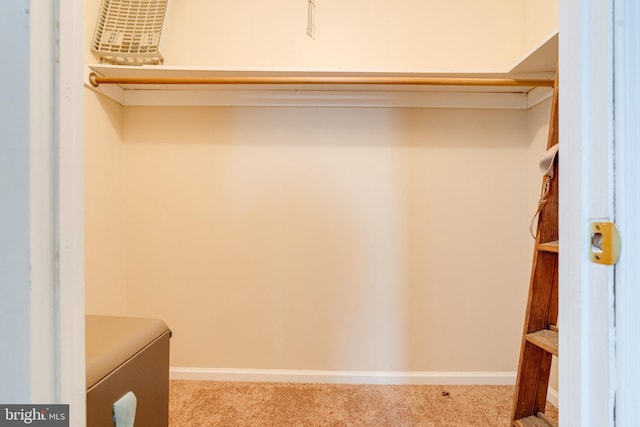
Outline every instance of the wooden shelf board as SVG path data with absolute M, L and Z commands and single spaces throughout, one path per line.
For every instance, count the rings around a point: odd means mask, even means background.
M 535 345 L 556 356 L 558 356 L 558 332 L 550 329 L 543 329 L 538 331 L 526 334 L 525 336 L 527 341 Z
M 524 418 L 514 421 L 514 427 L 557 427 L 557 424 L 547 419 L 546 421 L 544 418 L 535 416 L 531 416 Z
M 541 243 L 538 246 L 538 250 L 549 252 L 558 253 L 559 251 L 559 241 L 556 240 L 556 241 Z

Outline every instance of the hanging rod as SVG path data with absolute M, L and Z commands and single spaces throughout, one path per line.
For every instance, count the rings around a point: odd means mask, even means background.
M 554 80 L 536 79 L 501 79 L 479 78 L 433 78 L 411 77 L 341 77 L 335 76 L 293 77 L 258 77 L 254 76 L 212 77 L 111 77 L 101 76 L 91 72 L 89 76 L 89 82 L 94 88 L 102 84 L 171 85 L 228 85 L 232 84 L 251 85 L 335 85 L 387 85 L 436 86 L 461 86 L 546 87 L 554 87 Z

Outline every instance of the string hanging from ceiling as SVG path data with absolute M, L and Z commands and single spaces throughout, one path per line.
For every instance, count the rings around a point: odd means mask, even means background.
M 310 38 L 314 38 L 315 32 L 315 0 L 308 0 L 308 19 L 307 34 Z

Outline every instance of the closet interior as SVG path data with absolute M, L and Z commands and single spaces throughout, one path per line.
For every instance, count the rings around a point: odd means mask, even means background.
M 172 331 L 170 364 L 172 378 L 245 378 L 250 374 L 273 380 L 320 379 L 338 382 L 357 374 L 366 381 L 511 384 L 515 381 L 534 241 L 527 229 L 541 190 L 538 162 L 546 150 L 553 80 L 557 64 L 557 2 L 466 1 L 465 8 L 433 2 L 314 2 L 312 36 L 307 35 L 307 2 L 298 7 L 268 2 L 207 2 L 180 0 L 169 10 L 162 65 L 105 65 L 87 48 L 85 78 L 85 159 L 86 313 L 163 319 Z M 100 2 L 86 0 L 87 41 L 91 38 Z

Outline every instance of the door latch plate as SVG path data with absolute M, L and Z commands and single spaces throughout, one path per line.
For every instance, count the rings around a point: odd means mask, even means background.
M 613 222 L 592 222 L 590 226 L 591 243 L 590 250 L 590 258 L 592 262 L 605 265 L 615 265 L 619 257 L 621 249 L 621 240 L 617 228 Z

